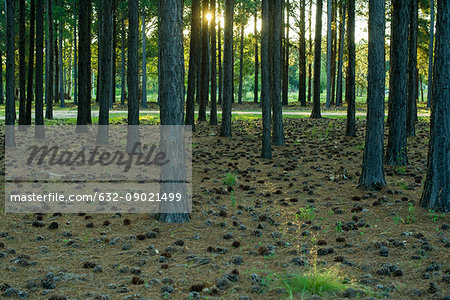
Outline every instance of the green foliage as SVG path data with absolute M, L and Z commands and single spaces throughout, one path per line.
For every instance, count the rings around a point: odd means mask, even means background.
M 310 207 L 308 208 L 300 208 L 297 214 L 295 215 L 298 220 L 303 220 L 312 221 L 315 219 L 316 215 L 315 209 L 314 207 Z
M 416 223 L 417 221 L 417 217 L 415 212 L 415 208 L 411 202 L 409 202 L 408 205 L 408 214 L 404 218 L 400 216 L 396 215 L 394 215 L 393 219 L 395 224 L 399 224 L 402 223 L 407 224 Z

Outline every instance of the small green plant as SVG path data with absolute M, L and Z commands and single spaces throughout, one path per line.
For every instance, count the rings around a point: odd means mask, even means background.
M 406 217 L 405 223 L 409 224 L 414 223 L 417 221 L 417 218 L 415 214 L 415 208 L 412 203 L 409 203 L 408 211 L 408 215 Z
M 337 222 L 336 224 L 335 231 L 337 232 L 341 232 L 343 230 L 342 227 L 342 222 Z
M 230 200 L 233 208 L 235 208 L 236 204 L 236 199 L 234 193 L 234 191 L 232 187 L 237 183 L 237 175 L 238 174 L 229 172 L 223 181 L 223 184 L 230 188 Z
M 394 215 L 393 219 L 395 224 L 397 224 L 397 225 L 404 222 L 403 218 L 399 217 L 398 215 Z
M 298 213 L 296 214 L 296 218 L 300 220 L 303 220 L 312 221 L 315 219 L 316 215 L 315 209 L 314 207 L 311 207 L 307 208 L 300 208 Z
M 446 213 L 439 214 L 432 210 L 429 210 L 429 214 L 428 215 L 430 219 L 434 222 L 438 222 L 436 221 L 440 219 L 440 218 L 444 218 L 445 214 Z

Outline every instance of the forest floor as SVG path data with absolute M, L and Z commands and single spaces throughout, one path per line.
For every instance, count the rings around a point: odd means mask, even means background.
M 54 295 L 64 295 L 71 299 L 336 299 L 344 298 L 368 299 L 389 297 L 393 299 L 439 299 L 450 296 L 449 216 L 419 208 L 419 201 L 426 173 L 429 124 L 421 119 L 417 125 L 417 137 L 409 139 L 408 155 L 410 164 L 401 168 L 386 167 L 387 187 L 375 193 L 357 189 L 364 145 L 364 120 L 357 121 L 358 135 L 353 138 L 345 137 L 345 120 L 286 118 L 284 122 L 286 147 L 274 147 L 272 161 L 260 158 L 261 136 L 261 120 L 237 120 L 233 122 L 233 139 L 218 137 L 218 128 L 203 123 L 198 125 L 193 140 L 193 211 L 190 222 L 185 224 L 162 224 L 146 214 L 73 214 L 39 215 L 29 214 L 1 215 L 0 230 L 0 291 L 3 295 L 28 294 L 28 299 L 60 299 Z M 234 193 L 230 195 L 224 182 L 231 183 L 235 178 Z

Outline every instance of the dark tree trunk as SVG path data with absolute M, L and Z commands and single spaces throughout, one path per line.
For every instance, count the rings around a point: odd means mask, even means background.
M 322 20 L 322 0 L 317 0 L 316 9 L 316 16 L 315 39 L 314 62 L 314 80 L 313 106 L 311 118 L 321 118 L 320 95 L 320 85 L 321 63 L 321 42 Z
M 428 160 L 427 175 L 423 193 L 420 201 L 420 205 L 425 208 L 437 211 L 450 212 L 450 108 L 450 63 L 449 59 L 450 53 L 450 2 L 438 0 L 437 5 L 436 36 L 435 57 L 435 61 L 433 69 L 433 84 L 431 112 L 431 133 L 428 154 Z
M 114 108 L 113 107 L 113 103 L 116 103 L 116 69 L 117 71 L 116 65 L 117 57 L 116 53 L 117 43 L 117 11 L 116 13 L 117 6 L 117 2 L 118 1 L 114 0 L 112 8 L 113 12 L 112 11 L 113 17 L 113 24 L 112 29 L 113 33 L 112 44 L 112 59 L 111 63 L 112 67 L 111 86 L 112 95 L 111 96 L 110 109 Z
M 59 70 L 60 72 L 59 63 L 59 55 L 58 40 L 58 36 L 59 30 L 58 25 L 59 21 L 55 20 L 54 25 L 55 30 L 54 41 L 54 64 L 55 68 L 54 77 L 54 89 L 53 94 L 55 103 L 59 103 L 59 74 L 60 76 Z
M 26 108 L 25 125 L 31 125 L 32 115 L 33 90 L 34 56 L 34 46 L 35 24 L 35 0 L 31 0 L 30 15 L 29 39 L 29 47 L 28 74 L 27 91 Z
M 112 42 L 113 36 L 112 29 L 113 25 L 112 14 L 113 13 L 112 8 L 108 0 L 102 0 L 100 15 L 102 28 L 101 40 L 99 40 L 99 52 L 101 52 L 101 72 L 98 78 L 101 93 L 99 95 L 99 125 L 97 133 L 97 144 L 108 144 L 109 141 L 108 136 L 108 127 L 104 125 L 109 125 L 109 108 L 112 95 L 112 88 L 111 84 L 112 76 L 112 66 L 111 62 L 112 56 Z
M 300 2 L 300 34 L 299 41 L 300 39 L 299 50 L 299 102 L 302 107 L 306 107 L 306 52 L 305 29 L 305 11 L 306 1 L 302 0 Z
M 243 70 L 244 50 L 244 25 L 241 25 L 240 36 L 240 52 L 239 79 L 238 101 L 239 104 L 242 104 L 243 83 Z
M 201 44 L 201 59 L 200 82 L 200 91 L 198 121 L 206 121 L 206 109 L 208 104 L 209 92 L 209 80 L 210 76 L 209 63 L 209 55 L 208 51 L 209 47 L 209 25 L 206 19 L 206 15 L 208 12 L 208 0 L 204 0 L 202 8 L 203 12 L 202 18 L 204 19 L 202 23 Z
M 281 88 L 281 74 L 282 76 L 281 67 L 282 67 L 281 60 L 281 46 L 282 48 L 281 37 L 282 9 L 281 0 L 275 0 L 270 3 L 270 7 L 272 24 L 270 33 L 271 33 L 269 41 L 269 59 L 272 65 L 271 72 L 272 76 L 271 81 L 271 92 L 273 116 L 273 141 L 274 145 L 281 146 L 285 145 L 282 117 Z
M 126 87 L 125 76 L 126 71 L 125 66 L 126 65 L 125 58 L 125 39 L 126 41 L 125 34 L 125 29 L 124 18 L 122 18 L 121 25 L 121 105 L 124 106 L 125 104 L 126 93 L 125 88 Z
M 380 190 L 385 184 L 383 151 L 384 143 L 384 100 L 385 78 L 385 4 L 384 0 L 369 0 L 369 25 L 368 70 L 367 121 L 362 173 L 359 182 L 359 186 L 371 190 Z
M 63 56 L 63 40 L 62 36 L 63 34 L 62 29 L 63 31 L 63 26 L 62 21 L 59 21 L 59 89 L 60 107 L 63 108 L 65 107 L 64 90 L 65 90 L 64 85 L 64 75 Z M 61 4 L 62 6 L 62 2 L 60 2 Z
M 2 51 L 0 51 L 0 104 L 4 104 L 4 95 L 3 78 L 3 66 Z
M 386 163 L 390 165 L 401 166 L 408 164 L 407 155 L 406 115 L 407 80 L 408 44 L 408 18 L 404 17 L 408 15 L 408 0 L 392 0 L 393 9 L 392 14 L 391 54 L 390 61 L 391 65 L 390 70 L 390 99 L 391 117 L 389 127 L 389 133 L 386 157 Z
M 145 10 L 143 6 L 142 11 L 142 41 L 143 47 L 142 45 L 143 51 L 143 56 L 142 77 L 142 108 L 147 108 L 147 87 L 146 60 L 146 30 L 145 23 L 146 25 L 145 16 Z
M 336 66 L 337 44 L 337 0 L 333 0 L 333 6 L 332 4 L 333 9 L 332 22 L 333 26 L 332 27 L 332 42 L 331 63 L 331 97 L 330 102 L 331 106 L 335 105 L 335 101 L 336 81 Z
M 44 82 L 43 78 L 44 68 L 43 62 L 44 58 L 44 0 L 36 0 L 36 55 L 35 78 L 36 83 L 35 88 L 35 138 L 41 138 L 45 137 L 44 126 L 39 126 L 44 124 L 44 114 L 43 110 L 44 106 L 43 99 L 44 88 L 43 90 Z
M 271 134 L 271 95 L 270 72 L 269 43 L 270 21 L 269 0 L 262 0 L 262 21 L 261 44 L 261 95 L 262 117 L 263 127 L 262 150 L 262 158 L 272 159 Z
M 46 99 L 46 110 L 45 115 L 47 119 L 53 119 L 53 103 L 54 89 L 53 91 L 54 85 L 54 72 L 53 74 L 54 66 L 54 52 L 53 54 L 54 49 L 53 28 L 52 5 L 52 1 L 47 1 L 47 15 L 48 33 L 47 42 L 46 57 L 45 57 L 47 65 L 46 80 L 46 91 L 45 95 Z
M 91 0 L 80 0 L 79 5 L 79 43 L 78 47 L 79 51 L 78 70 L 78 103 L 77 126 L 78 124 L 77 130 L 83 131 L 87 129 L 84 125 L 90 124 L 91 86 L 91 31 L 91 15 L 92 5 Z
M 198 57 L 197 53 L 199 49 L 197 42 L 199 38 L 199 34 L 200 0 L 192 0 L 191 28 L 189 60 L 188 83 L 187 90 L 186 111 L 186 115 L 185 124 L 193 126 L 192 127 L 195 131 L 195 102 L 196 82 L 198 62 L 197 63 Z
M 219 88 L 218 86 L 219 91 L 218 104 L 222 106 L 223 100 L 223 73 L 222 54 L 222 42 L 221 31 L 220 20 L 219 18 L 218 27 L 218 53 L 219 75 L 218 73 L 219 81 Z
M 217 68 L 216 45 L 216 21 L 215 17 L 216 11 L 216 0 L 210 0 L 210 11 L 212 16 L 210 28 L 211 28 L 211 44 L 210 48 L 211 66 L 211 98 L 210 121 L 210 125 L 217 125 L 218 122 L 217 117 Z
M 290 7 L 289 0 L 286 0 L 286 9 L 282 10 L 285 11 L 286 17 L 286 25 L 287 26 L 283 27 L 283 33 L 285 29 L 286 31 L 286 37 L 284 41 L 284 52 L 283 66 L 282 93 L 282 105 L 287 106 L 288 104 L 289 79 L 289 73 L 288 75 L 289 69 L 289 13 Z
M 281 0 L 281 7 L 280 36 L 281 36 L 280 41 L 281 41 L 280 46 L 280 65 L 281 63 L 280 70 L 281 74 L 280 81 L 280 100 L 282 105 L 284 105 L 283 101 L 284 93 L 284 88 L 283 90 L 284 84 L 284 72 L 285 60 L 285 56 L 286 30 L 286 22 L 285 24 L 286 9 L 285 0 Z
M 233 20 L 234 0 L 225 0 L 225 10 L 224 43 L 224 49 L 223 72 L 223 92 L 222 115 L 221 132 L 221 136 L 226 137 L 232 137 L 231 128 L 231 116 L 232 104 L 233 68 Z
M 161 109 L 161 125 L 183 125 L 184 121 L 184 61 L 183 38 L 183 0 L 159 0 L 159 7 L 160 18 L 159 35 L 160 71 L 159 85 L 159 89 Z M 186 177 L 184 161 L 179 159 L 185 153 L 184 143 L 180 142 L 185 138 L 177 128 L 174 135 L 168 136 L 167 132 L 162 136 L 161 145 L 161 149 L 167 153 L 174 154 L 179 160 L 171 159 L 169 154 L 170 163 L 161 168 L 161 180 L 169 180 L 186 181 Z M 163 222 L 174 223 L 183 223 L 189 221 L 188 206 L 187 201 L 186 200 L 175 203 L 162 204 L 162 209 L 171 211 L 173 213 L 160 213 L 159 220 Z M 176 189 L 183 194 L 184 199 L 186 199 L 186 183 L 166 184 L 161 185 L 161 193 Z M 180 161 L 176 166 L 174 161 Z
M 98 46 L 97 57 L 97 76 L 96 89 L 95 102 L 99 102 L 101 91 L 100 77 L 103 59 L 102 58 L 102 51 L 98 50 L 100 49 L 100 42 L 102 39 L 102 32 L 103 28 L 102 21 L 103 23 L 102 17 L 98 17 L 97 27 L 98 25 L 97 32 L 97 42 Z M 103 1 L 101 0 L 97 0 L 97 8 L 100 12 L 102 11 Z
M 78 59 L 77 54 L 78 50 L 77 39 L 77 19 L 75 15 L 74 26 L 74 46 L 73 44 L 74 50 L 74 60 L 73 64 L 74 72 L 74 79 L 73 77 L 74 83 L 74 88 L 73 86 L 74 92 L 73 91 L 74 96 L 73 97 L 74 105 L 78 105 Z
M 20 91 L 19 106 L 19 125 L 26 125 L 26 82 L 26 78 L 25 80 L 26 74 L 25 49 L 25 0 L 20 0 L 19 5 L 19 87 Z
M 131 0 L 128 2 L 129 16 L 128 48 L 128 65 L 127 72 L 128 94 L 128 125 L 139 125 L 139 80 L 138 57 L 139 29 L 139 17 L 138 0 Z M 127 149 L 131 150 L 133 145 L 127 145 Z
M 339 48 L 338 69 L 336 95 L 336 107 L 339 107 L 342 103 L 342 98 L 343 90 L 342 86 L 343 80 L 343 56 L 344 42 L 345 32 L 346 10 L 346 6 L 341 3 L 340 8 L 340 18 L 339 43 Z
M 254 27 L 254 32 L 255 46 L 254 44 L 255 50 L 255 70 L 254 89 L 254 103 L 258 103 L 258 99 L 259 81 L 259 62 L 258 43 L 258 33 L 256 23 L 257 25 L 257 8 L 255 8 L 254 17 L 255 26 Z
M 309 18 L 308 16 L 309 24 L 309 57 L 313 57 L 313 50 L 312 31 L 312 0 L 310 0 L 309 13 Z M 308 66 L 308 102 L 311 102 L 312 96 L 312 64 L 311 59 L 309 59 Z
M 348 33 L 347 38 L 348 64 L 346 80 L 347 80 L 346 93 L 345 93 L 347 105 L 347 117 L 346 136 L 356 136 L 355 106 L 355 0 L 349 0 L 348 5 Z
M 331 63 L 332 41 L 332 7 L 332 0 L 328 0 L 327 3 L 327 82 L 326 103 L 326 107 L 327 109 L 331 107 Z
M 427 107 L 430 108 L 432 99 L 432 81 L 433 63 L 433 59 L 434 37 L 434 29 L 435 23 L 434 25 L 435 13 L 435 2 L 434 0 L 430 0 L 430 19 L 429 50 L 429 55 L 428 76 L 428 80 L 427 101 Z
M 5 125 L 14 125 L 15 123 L 15 61 L 15 48 L 14 41 L 15 31 L 14 33 L 15 23 L 14 13 L 15 9 L 15 0 L 6 0 L 5 4 L 6 6 L 5 11 L 6 9 L 6 96 L 5 119 Z M 7 126 L 7 132 L 5 142 L 5 147 L 15 147 L 15 141 L 14 126 Z
M 201 42 L 202 44 L 202 27 L 203 21 L 201 17 L 201 13 L 199 9 L 199 31 L 197 43 L 198 47 L 197 56 L 197 63 L 196 84 L 196 97 L 195 101 L 198 105 L 200 103 L 201 75 L 201 71 L 202 65 L 201 67 L 202 59 L 202 50 L 201 52 L 202 47 Z
M 417 45 L 418 23 L 418 0 L 410 0 L 409 15 L 409 35 L 408 39 L 409 43 L 408 66 L 408 71 L 407 112 L 407 136 L 415 136 L 415 124 L 417 117 L 417 88 L 418 84 L 417 75 Z

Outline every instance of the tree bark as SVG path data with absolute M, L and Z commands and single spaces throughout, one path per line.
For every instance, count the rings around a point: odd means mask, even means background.
M 210 76 L 209 63 L 209 55 L 208 51 L 209 47 L 209 25 L 206 16 L 208 12 L 208 0 L 204 0 L 202 4 L 202 12 L 203 10 L 202 18 L 203 18 L 202 22 L 201 45 L 201 59 L 200 82 L 200 91 L 199 89 L 200 96 L 199 101 L 199 106 L 198 121 L 206 121 L 206 108 L 208 104 L 209 92 L 209 80 Z
M 2 51 L 0 51 L 0 104 L 4 104 L 4 95 L 3 78 L 3 66 Z
M 26 112 L 25 121 L 26 125 L 31 125 L 32 117 L 33 90 L 34 56 L 34 46 L 35 24 L 35 0 L 31 0 L 30 15 L 29 43 L 28 68 L 27 96 L 26 103 Z
M 54 103 L 56 104 L 60 102 L 59 95 L 59 79 L 60 75 L 59 60 L 59 50 L 58 43 L 59 29 L 59 25 L 58 27 L 59 22 L 55 18 L 54 27 L 55 32 L 54 35 L 54 64 L 55 68 L 54 73 L 54 89 L 53 93 L 54 99 Z
M 45 57 L 47 65 L 46 80 L 46 91 L 45 95 L 46 99 L 46 110 L 45 114 L 47 119 L 53 119 L 53 103 L 54 89 L 53 91 L 54 85 L 54 72 L 53 74 L 54 66 L 54 51 L 53 26 L 52 5 L 52 1 L 47 1 L 47 20 L 48 32 L 46 53 L 46 57 Z
M 222 112 L 221 135 L 223 137 L 232 137 L 231 126 L 232 95 L 233 77 L 233 20 L 234 0 L 225 0 L 225 15 L 224 38 L 224 49 L 223 72 L 223 95 Z
M 200 0 L 192 0 L 191 17 L 190 45 L 189 60 L 188 83 L 187 91 L 186 110 L 186 115 L 185 124 L 193 126 L 192 127 L 195 131 L 195 102 L 196 84 L 196 80 L 198 72 L 198 55 L 197 55 L 199 48 L 197 42 L 199 38 L 199 34 Z
M 5 125 L 14 125 L 15 123 L 15 61 L 15 51 L 14 38 L 15 34 L 14 30 L 15 26 L 15 20 L 14 16 L 15 6 L 15 0 L 6 0 L 6 9 L 5 7 L 6 15 L 6 96 L 5 119 Z M 5 147 L 15 147 L 15 141 L 14 126 L 7 126 L 6 128 L 7 132 L 5 142 Z
M 302 0 L 300 2 L 300 33 L 299 42 L 300 40 L 299 49 L 299 102 L 302 107 L 306 107 L 306 52 L 305 29 L 305 11 L 306 1 Z
M 271 132 L 271 95 L 270 72 L 269 63 L 270 65 L 269 50 L 270 17 L 269 6 L 269 0 L 262 0 L 262 21 L 261 44 L 261 95 L 262 117 L 263 127 L 262 150 L 262 157 L 268 159 L 272 159 Z
M 254 21 L 255 25 L 254 28 L 254 32 L 255 46 L 254 44 L 255 50 L 255 70 L 254 89 L 254 103 L 258 103 L 259 80 L 259 61 L 258 44 L 258 40 L 257 21 L 257 8 L 255 8 L 254 15 Z
M 450 78 L 450 60 L 449 62 L 450 50 L 449 46 L 450 40 L 450 1 L 437 1 L 436 40 L 435 57 L 435 61 L 433 69 L 433 84 L 431 112 L 431 124 L 430 129 L 431 133 L 428 152 L 428 162 L 427 175 L 423 193 L 420 201 L 420 205 L 425 208 L 437 211 L 450 212 L 450 104 L 450 83 L 448 79 Z
M 218 73 L 219 81 L 219 88 L 218 86 L 219 91 L 218 104 L 222 106 L 223 100 L 223 72 L 222 53 L 222 42 L 220 20 L 219 18 L 218 27 L 218 61 L 219 67 L 218 65 L 219 71 L 219 75 Z M 219 5 L 220 7 L 220 3 L 218 3 Z
M 405 0 L 393 0 L 392 23 L 391 54 L 390 61 L 391 65 L 390 70 L 390 82 L 391 110 L 391 118 L 389 126 L 389 133 L 387 150 L 386 155 L 386 163 L 395 166 L 403 166 L 408 163 L 407 156 L 406 112 L 407 84 L 408 40 L 408 18 L 404 18 L 408 15 L 408 9 L 409 1 Z
M 210 125 L 217 125 L 218 122 L 217 117 L 217 68 L 216 45 L 216 21 L 215 17 L 216 11 L 216 0 L 210 0 L 210 10 L 212 17 L 210 26 L 211 34 L 211 44 L 210 48 L 211 66 L 211 98 L 210 121 Z
M 309 55 L 307 56 L 312 57 L 313 55 L 313 50 L 312 31 L 312 0 L 310 0 L 309 12 L 309 16 L 308 21 L 309 19 Z M 312 96 L 312 63 L 311 59 L 308 59 L 308 86 L 308 102 L 311 102 Z
M 331 107 L 331 63 L 332 41 L 332 10 L 331 6 L 332 8 L 331 0 L 328 0 L 327 3 L 327 86 L 326 103 L 326 107 L 327 109 Z M 350 0 L 351 3 L 352 0 Z
M 63 31 L 63 25 L 61 19 L 59 22 L 59 89 L 60 107 L 63 108 L 65 107 L 64 90 L 64 81 L 65 83 L 64 76 L 63 53 L 63 40 L 62 36 L 63 34 L 62 29 Z
M 384 157 L 383 153 L 384 143 L 384 100 L 385 78 L 385 51 L 384 47 L 385 43 L 385 4 L 384 0 L 369 0 L 369 23 L 368 27 L 369 33 L 368 62 L 368 72 L 367 121 L 365 142 L 362 171 L 359 181 L 359 186 L 369 190 L 380 190 L 386 183 L 384 173 Z
M 146 25 L 145 16 L 145 10 L 143 5 L 142 10 L 142 39 L 143 57 L 142 78 L 142 108 L 147 108 L 147 88 L 146 63 L 146 32 L 145 23 Z
M 322 0 L 317 0 L 316 9 L 316 17 L 315 40 L 314 63 L 314 81 L 313 108 L 311 118 L 321 118 L 320 97 L 320 85 L 321 63 L 321 42 L 322 20 Z
M 434 29 L 435 23 L 434 25 L 435 13 L 435 4 L 434 0 L 430 0 L 430 24 L 429 45 L 429 56 L 428 75 L 428 79 L 427 100 L 427 107 L 430 108 L 432 99 L 432 81 L 433 63 L 433 59 L 434 37 Z
M 19 3 L 19 88 L 20 92 L 19 105 L 19 125 L 26 125 L 26 77 L 25 49 L 25 0 L 20 0 Z
M 238 103 L 241 104 L 242 104 L 243 83 L 243 70 L 244 50 L 244 26 L 245 25 L 241 24 L 240 37 L 240 51 L 239 78 L 239 82 L 238 99 Z
M 73 77 L 74 83 L 73 87 L 74 93 L 73 91 L 74 96 L 73 97 L 74 105 L 78 105 L 78 62 L 77 51 L 78 53 L 77 44 L 77 19 L 75 15 L 74 26 L 74 46 L 73 44 L 74 50 L 74 59 L 73 63 L 74 73 L 74 79 Z
M 121 106 L 124 106 L 125 104 L 126 93 L 125 89 L 126 85 L 125 78 L 126 69 L 125 64 L 126 66 L 125 55 L 125 41 L 126 39 L 125 34 L 125 30 L 124 17 L 122 17 L 121 26 Z
M 407 106 L 407 136 L 415 136 L 415 124 L 417 117 L 417 89 L 418 85 L 417 74 L 417 45 L 418 23 L 418 0 L 410 0 L 409 15 L 409 35 L 408 40 L 409 44 L 408 57 L 408 75 Z
M 111 86 L 112 96 L 111 94 L 110 109 L 114 108 L 113 107 L 113 103 L 116 103 L 116 73 L 117 69 L 116 65 L 117 57 L 116 53 L 117 43 L 117 8 L 118 2 L 119 1 L 115 0 L 113 1 L 112 10 L 113 19 L 112 32 L 113 37 L 112 40 L 112 54 L 111 63 L 112 67 Z
M 349 59 L 346 78 L 347 82 L 347 86 L 345 95 L 347 104 L 347 117 L 346 136 L 356 136 L 355 104 L 355 0 L 349 0 L 348 5 L 348 28 L 347 43 L 348 59 Z
M 286 0 L 286 9 L 284 10 L 286 15 L 286 23 L 285 21 L 286 26 L 282 28 L 284 29 L 282 30 L 286 30 L 286 36 L 284 44 L 284 51 L 283 68 L 282 91 L 282 105 L 287 106 L 288 104 L 289 81 L 289 15 L 290 5 L 289 0 Z
M 335 101 L 336 81 L 336 66 L 337 44 L 337 0 L 333 0 L 332 3 L 333 10 L 332 17 L 332 42 L 331 63 L 331 97 L 330 102 L 331 106 L 335 105 Z
M 159 0 L 159 7 L 160 18 L 159 35 L 160 70 L 159 85 L 159 89 L 161 109 L 160 115 L 162 125 L 183 125 L 184 121 L 184 61 L 183 38 L 183 0 Z M 164 182 L 168 180 L 182 182 L 168 184 L 162 183 L 160 193 L 168 192 L 172 189 L 181 192 L 184 200 L 186 197 L 186 176 L 184 162 L 182 158 L 185 150 L 183 141 L 184 137 L 180 129 L 181 126 L 176 126 L 175 129 L 165 129 L 163 126 L 161 137 L 161 150 L 168 154 L 169 163 L 161 168 L 161 180 Z M 166 212 L 159 215 L 159 221 L 170 223 L 183 223 L 189 221 L 188 207 L 187 200 L 178 202 L 166 203 L 162 203 L 161 207 Z M 176 159 L 171 159 L 171 154 L 174 154 Z
M 44 105 L 43 101 L 44 85 L 43 75 L 44 71 L 44 67 L 43 63 L 44 59 L 44 6 L 44 0 L 36 0 L 36 55 L 35 78 L 35 138 L 44 138 L 45 136 L 44 125 L 44 116 L 43 109 Z
M 343 90 L 342 86 L 343 80 L 343 54 L 344 44 L 345 32 L 346 10 L 346 5 L 345 5 L 341 3 L 340 8 L 340 19 L 339 42 L 339 49 L 338 68 L 336 95 L 336 107 L 339 107 L 342 103 L 342 98 Z

